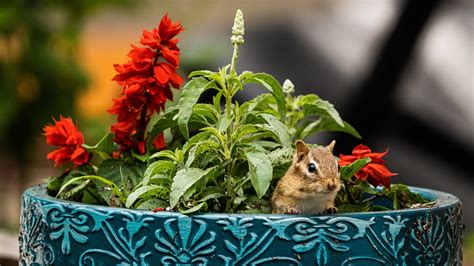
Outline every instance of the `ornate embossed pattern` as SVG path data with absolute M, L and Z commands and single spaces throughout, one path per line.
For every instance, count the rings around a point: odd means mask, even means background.
M 57 200 L 45 195 L 43 185 L 28 190 L 23 195 L 20 231 L 20 242 L 21 264 L 62 265 L 227 265 L 462 265 L 462 204 L 453 196 L 443 193 L 444 197 L 449 196 L 444 206 L 432 209 L 330 216 L 237 215 L 212 214 L 187 216 L 176 213 L 154 213 L 79 204 Z M 439 192 L 420 190 L 421 193 L 434 194 Z

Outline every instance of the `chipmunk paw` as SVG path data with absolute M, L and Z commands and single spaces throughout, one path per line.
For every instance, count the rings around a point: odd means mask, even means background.
M 323 212 L 326 214 L 334 214 L 338 212 L 338 209 L 335 207 L 331 207 L 327 209 Z
M 283 213 L 286 214 L 301 214 L 301 211 L 297 210 L 299 209 L 293 208 L 289 208 Z

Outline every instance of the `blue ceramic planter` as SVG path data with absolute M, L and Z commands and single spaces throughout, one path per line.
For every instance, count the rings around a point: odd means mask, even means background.
M 188 216 L 177 213 L 162 212 L 157 213 L 82 204 L 59 200 L 47 195 L 45 186 L 36 186 L 29 189 L 23 194 L 20 230 L 20 244 L 21 264 L 88 265 L 300 265 L 462 265 L 462 204 L 454 195 L 426 189 L 410 188 L 430 200 L 438 199 L 439 207 L 370 213 L 358 213 L 322 216 L 207 214 Z

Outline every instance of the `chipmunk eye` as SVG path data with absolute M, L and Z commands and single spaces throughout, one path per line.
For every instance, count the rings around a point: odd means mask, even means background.
M 310 163 L 309 165 L 308 163 L 308 170 L 311 174 L 312 173 L 316 172 L 317 168 L 315 164 L 314 163 Z

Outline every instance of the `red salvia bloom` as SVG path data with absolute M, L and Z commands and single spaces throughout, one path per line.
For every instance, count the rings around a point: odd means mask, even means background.
M 115 136 L 114 141 L 121 145 L 121 151 L 134 149 L 141 154 L 145 153 L 145 130 L 152 114 L 164 110 L 165 103 L 173 97 L 171 87 L 179 88 L 184 80 L 177 72 L 179 64 L 179 55 L 180 51 L 177 45 L 179 40 L 174 37 L 185 29 L 179 22 L 173 23 L 166 13 L 160 22 L 159 26 L 151 31 L 144 30 L 140 42 L 145 48 L 133 46 L 128 55 L 130 61 L 124 64 L 115 64 L 114 67 L 117 73 L 112 79 L 123 87 L 121 94 L 118 98 L 114 99 L 114 104 L 108 111 L 113 114 L 117 115 L 117 123 L 113 124 L 111 129 Z M 153 142 L 155 147 L 159 149 L 165 148 L 164 138 L 160 135 Z
M 72 161 L 76 165 L 82 165 L 88 162 L 91 158 L 91 154 L 82 147 L 84 140 L 83 135 L 75 126 L 71 118 L 67 117 L 67 118 L 60 116 L 59 121 L 54 120 L 56 125 L 48 125 L 43 128 L 47 144 L 61 147 L 56 150 L 51 152 L 47 155 L 47 159 L 55 161 L 55 166 L 58 166 L 66 162 Z
M 385 165 L 385 161 L 381 158 L 387 154 L 388 150 L 382 153 L 373 153 L 370 148 L 364 145 L 360 144 L 354 148 L 351 155 L 346 155 L 340 154 L 338 162 L 340 166 L 345 166 L 350 164 L 359 159 L 366 158 L 370 158 L 371 162 L 365 166 L 355 174 L 355 177 L 360 180 L 367 180 L 371 184 L 375 186 L 382 185 L 385 187 L 390 188 L 390 177 L 397 175 L 396 173 L 392 173 Z
M 154 147 L 156 147 L 158 149 L 162 149 L 166 148 L 166 144 L 165 142 L 164 135 L 162 132 L 161 134 L 157 136 L 153 142 Z

